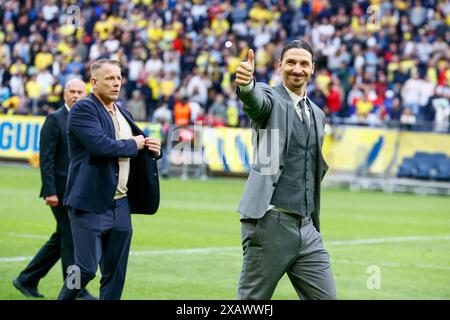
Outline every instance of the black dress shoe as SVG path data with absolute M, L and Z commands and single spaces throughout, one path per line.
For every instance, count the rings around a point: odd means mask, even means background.
M 16 279 L 14 281 L 13 279 L 13 284 L 17 290 L 19 290 L 23 295 L 27 297 L 42 298 L 45 296 L 41 294 L 40 294 L 37 289 L 36 287 L 25 286 L 20 280 Z
M 80 292 L 77 297 L 76 300 L 98 300 L 98 298 L 90 294 L 87 290 L 84 290 Z

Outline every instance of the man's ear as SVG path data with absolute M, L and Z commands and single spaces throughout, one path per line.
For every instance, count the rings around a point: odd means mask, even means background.
M 314 61 L 312 65 L 312 70 L 311 75 L 315 74 L 314 73 L 315 67 Z

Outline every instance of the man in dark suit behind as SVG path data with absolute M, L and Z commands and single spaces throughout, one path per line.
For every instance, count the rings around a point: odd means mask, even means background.
M 15 287 L 26 296 L 35 297 L 44 297 L 38 291 L 38 282 L 44 277 L 57 261 L 61 258 L 63 277 L 65 279 L 68 267 L 74 263 L 74 249 L 70 223 L 67 211 L 62 205 L 62 201 L 66 187 L 69 160 L 66 128 L 68 113 L 73 104 L 86 96 L 86 85 L 82 80 L 74 79 L 65 84 L 64 97 L 65 105 L 49 115 L 43 124 L 40 135 L 40 167 L 42 186 L 40 194 L 45 200 L 46 204 L 50 206 L 57 223 L 56 230 L 28 265 L 13 282 Z M 95 299 L 85 290 L 78 295 L 78 299 Z
M 115 300 L 121 298 L 125 280 L 132 233 L 130 212 L 153 214 L 159 202 L 159 187 L 157 178 L 156 159 L 161 154 L 161 145 L 159 140 L 154 138 L 144 138 L 144 133 L 137 127 L 130 112 L 115 103 L 120 93 L 122 79 L 120 63 L 114 60 L 102 59 L 94 62 L 91 66 L 91 82 L 94 93 L 77 102 L 71 110 L 68 119 L 68 135 L 70 162 L 67 188 L 64 198 L 64 204 L 68 207 L 75 249 L 75 265 L 65 282 L 57 299 L 64 300 L 72 300 L 94 278 L 99 264 L 101 269 L 100 292 L 100 300 Z

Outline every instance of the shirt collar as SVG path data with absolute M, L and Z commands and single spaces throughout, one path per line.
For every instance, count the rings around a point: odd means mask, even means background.
M 283 84 L 284 87 L 287 91 L 291 99 L 295 106 L 297 106 L 300 101 L 303 100 L 306 102 L 307 96 L 307 90 L 305 90 L 305 93 L 303 97 L 301 97 L 295 93 L 293 92 L 289 89 Z M 306 108 L 310 109 L 307 103 L 305 103 Z
M 107 112 L 114 116 L 118 116 L 117 115 L 119 111 L 117 106 L 113 101 L 113 108 L 114 106 L 113 110 L 112 110 L 108 108 L 102 103 L 103 107 L 107 110 Z
M 68 103 L 65 103 L 64 106 L 68 112 L 70 111 L 70 107 L 66 104 Z

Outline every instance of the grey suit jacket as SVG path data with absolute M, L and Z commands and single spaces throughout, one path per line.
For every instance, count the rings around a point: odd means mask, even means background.
M 264 83 L 257 82 L 252 90 L 247 93 L 241 93 L 238 87 L 237 93 L 240 99 L 244 104 L 244 111 L 250 118 L 253 131 L 252 137 L 253 141 L 253 164 L 238 209 L 240 214 L 248 218 L 260 219 L 264 215 L 269 205 L 278 180 L 282 172 L 287 155 L 287 151 L 292 130 L 294 117 L 298 116 L 292 105 L 292 101 L 288 93 L 282 84 L 272 87 Z M 320 233 L 320 184 L 328 168 L 321 151 L 324 135 L 325 116 L 322 110 L 310 100 L 308 100 L 312 108 L 311 121 L 315 121 L 317 133 L 317 169 L 315 183 L 315 210 L 312 215 L 313 224 Z

